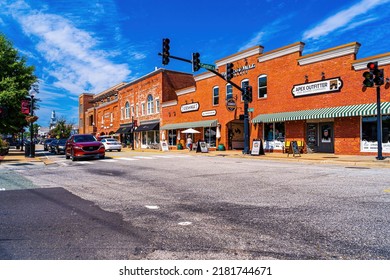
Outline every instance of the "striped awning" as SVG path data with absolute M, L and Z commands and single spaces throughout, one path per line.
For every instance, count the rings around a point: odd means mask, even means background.
M 167 124 L 161 127 L 160 130 L 164 130 L 183 129 L 191 128 L 206 127 L 216 127 L 218 122 L 217 120 L 208 120 L 204 121 L 190 122 L 177 123 L 171 124 Z
M 363 104 L 343 106 L 326 108 L 322 108 L 309 110 L 286 112 L 277 113 L 269 114 L 262 114 L 255 117 L 252 121 L 252 123 L 260 123 L 289 121 L 300 120 L 319 119 L 341 117 L 366 116 L 372 116 L 377 114 L 377 106 L 375 102 L 370 104 Z M 382 114 L 390 114 L 390 102 L 381 102 L 381 110 Z

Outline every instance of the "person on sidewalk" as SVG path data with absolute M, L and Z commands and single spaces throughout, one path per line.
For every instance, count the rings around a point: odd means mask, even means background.
M 192 148 L 192 144 L 193 142 L 191 136 L 189 135 L 186 142 L 186 145 L 189 150 L 190 152 Z

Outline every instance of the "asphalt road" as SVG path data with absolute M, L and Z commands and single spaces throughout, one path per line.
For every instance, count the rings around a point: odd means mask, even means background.
M 3 166 L 0 170 L 0 259 L 304 259 L 390 259 L 390 215 L 390 175 L 387 169 L 363 168 L 351 168 L 339 166 L 283 162 L 245 158 L 229 158 L 172 154 L 134 153 L 107 153 L 112 159 L 71 162 L 62 156 L 52 156 L 53 165 Z

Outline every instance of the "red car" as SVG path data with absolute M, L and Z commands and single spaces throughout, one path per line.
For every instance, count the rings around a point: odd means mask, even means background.
M 95 136 L 88 134 L 75 134 L 70 137 L 66 142 L 65 149 L 65 155 L 66 159 L 70 158 L 74 161 L 79 158 L 96 157 L 102 159 L 105 157 L 105 149 L 104 145 L 100 142 L 96 140 Z

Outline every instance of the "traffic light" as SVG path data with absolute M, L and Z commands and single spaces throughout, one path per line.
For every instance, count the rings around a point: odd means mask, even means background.
M 229 81 L 233 78 L 233 70 L 234 64 L 232 63 L 227 63 L 226 66 L 226 80 Z
M 251 103 L 252 101 L 252 86 L 246 85 L 248 86 L 245 86 L 243 94 L 243 100 L 248 102 Z
M 366 87 L 373 87 L 374 85 L 374 75 L 370 72 L 367 71 L 363 73 L 363 77 L 365 78 L 363 82 L 363 85 Z
M 164 65 L 168 65 L 169 64 L 169 60 L 170 52 L 169 53 L 170 48 L 169 43 L 170 43 L 170 39 L 166 38 L 164 39 L 163 40 L 162 60 L 162 64 Z
M 384 84 L 384 69 L 379 69 L 377 74 L 375 76 L 374 81 L 375 85 L 379 86 Z
M 192 64 L 193 72 L 195 72 L 199 70 L 200 68 L 200 54 L 196 52 L 197 53 L 192 53 Z
M 382 69 L 378 69 L 378 63 L 376 62 L 370 62 L 366 65 L 369 71 L 364 72 L 363 75 L 364 78 L 363 85 L 367 87 L 374 87 L 374 85 L 379 86 L 383 85 L 384 83 L 384 70 Z

